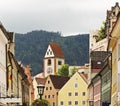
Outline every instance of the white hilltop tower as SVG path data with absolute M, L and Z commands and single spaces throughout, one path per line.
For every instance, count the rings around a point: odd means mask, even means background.
M 60 49 L 60 45 L 55 43 L 50 43 L 48 46 L 47 50 L 44 57 L 44 76 L 47 77 L 47 76 L 53 74 L 51 75 L 55 75 L 55 74 L 58 70 L 62 64 L 65 64 L 65 60 L 64 55 L 61 48 Z

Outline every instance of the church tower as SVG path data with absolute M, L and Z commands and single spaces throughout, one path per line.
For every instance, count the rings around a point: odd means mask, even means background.
M 48 46 L 47 50 L 44 57 L 44 76 L 47 77 L 47 76 L 53 74 L 51 75 L 55 75 L 56 71 L 58 71 L 58 70 L 62 64 L 65 64 L 64 53 L 63 55 L 62 49 L 61 49 L 59 44 L 54 43 L 50 43 Z

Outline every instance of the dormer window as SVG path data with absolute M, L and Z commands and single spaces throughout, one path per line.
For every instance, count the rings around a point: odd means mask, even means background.
M 51 50 L 50 49 L 47 51 L 47 55 L 52 55 L 53 54 Z
M 51 59 L 48 59 L 48 65 L 51 65 Z
M 52 55 L 52 51 L 50 51 L 50 55 Z
M 47 55 L 49 55 L 49 52 L 47 52 Z

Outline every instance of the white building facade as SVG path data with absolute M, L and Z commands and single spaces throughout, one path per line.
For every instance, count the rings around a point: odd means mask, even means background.
M 6 52 L 8 40 L 6 36 L 1 27 L 3 26 L 1 24 L 0 26 L 0 97 L 5 97 L 6 95 L 6 83 L 7 85 L 6 78 L 6 65 L 7 67 L 6 58 L 6 54 L 7 50 Z M 5 101 L 0 101 L 0 105 L 1 103 L 3 106 L 4 102 Z
M 94 31 L 90 33 L 90 51 L 107 51 L 108 42 L 108 38 L 105 38 L 100 41 L 98 41 L 97 43 L 96 38 L 98 35 L 98 31 Z

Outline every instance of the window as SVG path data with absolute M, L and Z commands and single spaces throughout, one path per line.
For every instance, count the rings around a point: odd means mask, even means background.
M 78 88 L 78 83 L 76 83 L 74 84 L 75 88 Z
M 85 92 L 82 92 L 82 96 L 85 96 Z
M 78 105 L 78 101 L 75 101 L 75 105 Z
M 55 102 L 53 102 L 53 106 L 55 106 Z
M 97 63 L 98 65 L 102 64 L 99 60 Z
M 72 93 L 70 92 L 69 91 L 68 96 L 72 96 Z
M 50 95 L 48 95 L 48 98 L 50 98 Z
M 48 85 L 50 83 L 49 79 L 48 81 Z
M 52 90 L 52 87 L 50 87 L 50 90 Z
M 52 51 L 50 51 L 50 55 L 52 55 Z
M 93 104 L 95 103 L 93 101 L 89 101 L 89 106 L 95 106 Z
M 51 65 L 51 59 L 48 59 L 48 65 Z
M 70 101 L 68 101 L 68 105 L 72 105 L 72 102 Z
M 48 90 L 48 87 L 46 87 L 46 90 Z
M 45 100 L 47 98 L 46 94 L 45 96 Z
M 54 95 L 52 95 L 52 98 L 54 98 Z
M 82 105 L 85 106 L 85 101 L 82 101 Z
M 78 96 L 78 92 L 75 92 L 75 96 Z
M 61 65 L 63 63 L 60 61 L 58 61 L 58 65 Z
M 63 100 L 62 102 L 61 100 L 60 105 L 64 105 Z

